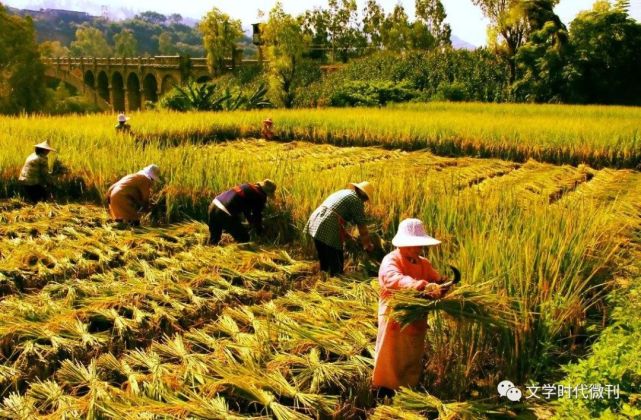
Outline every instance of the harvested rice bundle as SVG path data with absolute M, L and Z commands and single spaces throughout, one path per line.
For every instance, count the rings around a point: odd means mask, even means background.
M 403 324 L 408 324 L 425 317 L 431 313 L 442 311 L 456 319 L 474 321 L 489 327 L 499 329 L 506 329 L 516 323 L 516 315 L 511 309 L 509 303 L 483 285 L 470 286 L 464 285 L 453 289 L 442 298 L 437 300 L 427 299 L 422 293 L 411 290 L 401 290 L 393 294 L 390 301 L 390 305 L 393 309 L 391 316 Z
M 384 405 L 377 408 L 370 418 L 373 420 L 394 419 L 413 420 L 424 419 L 428 416 L 446 420 L 449 419 L 480 419 L 492 414 L 499 414 L 495 406 L 471 401 L 446 403 L 433 396 L 428 393 L 423 393 L 411 390 L 407 388 L 402 388 L 394 397 L 392 405 Z

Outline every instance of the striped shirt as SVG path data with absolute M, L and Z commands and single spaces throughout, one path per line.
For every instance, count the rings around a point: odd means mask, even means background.
M 366 219 L 364 208 L 364 202 L 359 197 L 356 192 L 350 189 L 345 189 L 334 193 L 327 198 L 311 215 L 305 227 L 305 231 L 315 239 L 327 245 L 337 249 L 342 249 L 341 230 L 341 223 L 348 222 L 358 225 L 365 225 Z

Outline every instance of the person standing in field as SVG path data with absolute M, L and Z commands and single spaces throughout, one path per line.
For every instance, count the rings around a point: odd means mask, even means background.
M 158 166 L 152 164 L 134 174 L 127 175 L 111 186 L 107 192 L 106 196 L 112 218 L 117 222 L 127 223 L 135 226 L 139 226 L 142 215 L 150 209 L 150 200 L 153 184 L 160 180 L 160 170 Z
M 117 118 L 118 123 L 115 127 L 116 131 L 121 132 L 129 132 L 131 131 L 131 127 L 127 122 L 130 118 L 126 117 L 124 113 L 119 113 L 118 117 Z
M 49 186 L 51 173 L 49 171 L 48 156 L 50 152 L 57 152 L 49 144 L 47 140 L 35 146 L 35 151 L 26 160 L 19 177 L 19 182 L 22 184 L 25 197 L 28 201 L 34 203 L 46 200 Z
M 217 245 L 220 241 L 223 231 L 230 233 L 236 242 L 248 242 L 250 238 L 248 230 L 243 225 L 241 219 L 242 213 L 257 233 L 261 234 L 263 229 L 262 220 L 262 213 L 266 205 L 268 197 L 273 197 L 277 188 L 275 183 L 268 178 L 263 181 L 256 183 L 247 183 L 236 186 L 216 196 L 210 205 L 208 211 L 208 222 L 210 234 L 209 245 Z
M 366 224 L 364 204 L 371 199 L 374 189 L 370 182 L 350 183 L 349 188 L 338 191 L 329 196 L 311 215 L 305 227 L 305 231 L 313 238 L 318 255 L 321 271 L 334 275 L 338 275 L 344 273 L 344 242 L 348 235 L 345 226 L 348 222 L 358 226 L 360 239 L 363 246 L 368 252 L 373 251 L 373 246 Z
M 424 352 L 425 337 L 427 330 L 427 319 L 422 319 L 405 326 L 389 318 L 388 299 L 394 291 L 401 289 L 412 289 L 423 292 L 426 297 L 432 299 L 440 299 L 448 290 L 438 284 L 446 281 L 421 254 L 423 248 L 438 245 L 439 241 L 426 234 L 423 223 L 417 219 L 406 219 L 401 222 L 397 233 L 392 242 L 397 249 L 386 256 L 381 263 L 378 277 L 380 289 L 378 316 L 378 331 L 375 352 L 372 386 L 378 391 L 378 396 L 392 396 L 399 387 L 412 387 L 417 386 L 422 368 L 421 362 Z

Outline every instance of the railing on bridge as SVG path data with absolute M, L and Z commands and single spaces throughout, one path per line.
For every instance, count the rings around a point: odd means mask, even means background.
M 95 57 L 74 57 L 44 58 L 43 61 L 45 65 L 60 67 L 136 67 L 148 67 L 170 69 L 180 69 L 182 60 L 186 60 L 189 64 L 191 68 L 196 70 L 203 69 L 207 69 L 207 59 L 203 57 L 182 59 L 180 56 L 155 56 L 151 57 L 134 57 L 130 58 L 122 57 L 101 58 Z M 227 66 L 242 66 L 258 64 L 259 60 L 238 60 L 234 63 L 231 58 L 225 59 Z

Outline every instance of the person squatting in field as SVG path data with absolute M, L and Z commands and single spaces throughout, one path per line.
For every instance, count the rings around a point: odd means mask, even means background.
M 48 160 L 48 156 L 50 152 L 57 152 L 49 144 L 47 140 L 35 146 L 35 152 L 28 156 L 19 176 L 19 181 L 22 185 L 25 198 L 30 202 L 34 203 L 46 200 L 48 193 L 48 189 L 50 182 L 50 176 Z
M 275 196 L 276 184 L 268 178 L 263 181 L 256 183 L 247 183 L 236 186 L 216 196 L 210 205 L 208 211 L 208 222 L 210 234 L 209 245 L 217 245 L 220 241 L 223 231 L 230 233 L 236 242 L 248 242 L 250 238 L 248 230 L 243 226 L 240 215 L 243 214 L 256 233 L 261 234 L 263 229 L 262 220 L 262 213 L 266 205 L 267 198 Z
M 271 118 L 267 118 L 267 119 L 263 121 L 263 124 L 261 132 L 262 138 L 266 140 L 272 140 L 274 137 L 273 126 L 273 122 Z
M 342 274 L 344 270 L 344 253 L 343 246 L 348 234 L 345 228 L 347 222 L 358 225 L 360 239 L 363 246 L 368 252 L 373 249 L 366 223 L 364 203 L 371 199 L 374 189 L 369 182 L 349 183 L 349 188 L 338 191 L 329 196 L 311 215 L 304 229 L 313 239 L 317 250 L 321 271 L 334 275 Z
M 116 131 L 119 132 L 129 132 L 131 131 L 131 127 L 127 122 L 129 119 L 129 117 L 126 117 L 124 113 L 120 113 L 117 118 L 118 123 L 115 127 Z
M 150 199 L 153 183 L 159 181 L 160 177 L 160 170 L 158 166 L 152 164 L 134 174 L 127 175 L 111 186 L 107 192 L 106 196 L 112 218 L 117 222 L 129 223 L 136 226 L 140 224 L 140 220 L 143 214 L 149 210 L 150 206 Z
M 439 285 L 447 280 L 435 271 L 428 259 L 421 256 L 423 248 L 437 245 L 441 242 L 426 234 L 423 223 L 417 219 L 406 219 L 401 222 L 397 233 L 392 242 L 397 249 L 386 256 L 381 263 L 378 280 L 380 287 L 378 318 L 378 331 L 376 343 L 372 384 L 379 396 L 392 396 L 399 387 L 412 387 L 418 384 L 421 371 L 421 360 L 423 356 L 427 325 L 427 319 L 418 320 L 404 327 L 389 317 L 388 299 L 395 290 L 404 289 L 412 289 L 423 292 L 426 297 L 432 299 L 440 299 L 449 289 Z

